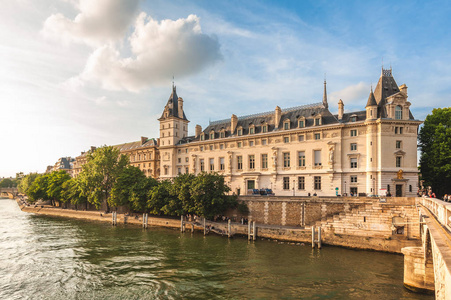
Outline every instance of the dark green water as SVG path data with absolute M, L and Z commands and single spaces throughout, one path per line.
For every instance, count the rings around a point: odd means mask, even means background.
M 403 288 L 403 257 L 399 255 L 343 249 L 336 247 L 325 247 L 319 251 L 307 246 L 282 245 L 269 241 L 248 242 L 245 238 L 229 239 L 213 235 L 205 237 L 200 233 L 180 233 L 175 230 L 155 228 L 144 231 L 137 227 L 111 226 L 103 223 L 46 217 L 21 212 L 15 201 L 0 199 L 0 299 L 213 299 L 434 299 L 432 297 L 413 294 Z

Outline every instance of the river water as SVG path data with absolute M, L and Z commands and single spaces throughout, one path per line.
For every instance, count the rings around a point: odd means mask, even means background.
M 0 199 L 0 299 L 206 299 L 413 299 L 433 299 L 433 297 L 411 293 L 403 288 L 403 257 L 399 255 L 345 249 L 337 247 L 325 247 L 320 250 L 312 250 L 310 245 L 298 246 L 266 241 L 249 242 L 244 238 L 229 239 L 212 235 L 205 237 L 200 233 L 181 233 L 176 230 L 153 228 L 146 230 L 131 225 L 113 227 L 104 223 L 40 216 L 22 212 L 14 200 Z

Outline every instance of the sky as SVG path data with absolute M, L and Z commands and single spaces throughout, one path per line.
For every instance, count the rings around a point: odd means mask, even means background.
M 140 140 L 141 136 L 159 138 L 159 118 L 171 93 L 173 79 L 179 96 L 183 98 L 185 114 L 190 121 L 189 134 L 193 134 L 196 123 L 206 128 L 210 121 L 274 110 L 276 106 L 287 108 L 322 101 L 323 82 L 326 77 L 329 106 L 332 113 L 336 113 L 338 100 L 343 99 L 346 112 L 364 110 L 371 87 L 376 85 L 383 67 L 390 68 L 398 85 L 406 83 L 413 116 L 423 121 L 433 108 L 450 107 L 451 81 L 451 1 L 443 1 L 199 1 L 89 0 L 8 0 L 2 2 L 0 13 L 0 177 L 13 176 L 18 172 L 44 172 L 47 165 L 52 165 L 61 157 L 76 156 L 93 146 L 111 145 Z

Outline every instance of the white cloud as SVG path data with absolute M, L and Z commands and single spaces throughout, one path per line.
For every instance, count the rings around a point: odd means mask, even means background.
M 129 39 L 133 56 L 122 59 L 119 52 L 113 45 L 105 45 L 99 48 L 90 56 L 83 72 L 80 76 L 82 80 L 100 83 L 103 88 L 110 90 L 125 90 L 137 92 L 153 84 L 157 84 L 168 81 L 173 75 L 179 78 L 189 74 L 193 74 L 222 59 L 220 51 L 220 46 L 216 38 L 202 33 L 198 16 L 190 15 L 186 18 L 175 20 L 165 20 L 158 22 L 142 12 L 136 20 L 135 29 Z
M 359 82 L 358 84 L 345 87 L 344 89 L 337 91 L 331 93 L 329 99 L 334 103 L 339 101 L 341 98 L 346 106 L 346 104 L 356 103 L 365 105 L 367 103 L 363 100 L 367 100 L 370 90 L 367 84 L 363 82 Z
M 72 20 L 59 13 L 51 15 L 45 22 L 42 32 L 44 36 L 63 40 L 65 43 L 72 42 L 85 43 L 90 45 L 97 46 L 107 42 L 117 41 L 123 37 L 133 20 L 138 8 L 139 0 L 129 0 L 125 1 L 119 0 L 80 0 L 76 5 L 80 12 L 76 17 Z

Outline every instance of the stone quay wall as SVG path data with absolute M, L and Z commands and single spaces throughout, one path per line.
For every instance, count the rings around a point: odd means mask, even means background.
M 249 220 L 263 225 L 259 227 L 259 236 L 283 240 L 302 241 L 306 242 L 311 241 L 311 226 L 321 227 L 322 237 L 322 243 L 362 249 L 368 249 L 399 253 L 403 247 L 420 245 L 420 237 L 418 211 L 416 205 L 415 198 L 401 197 L 376 198 L 360 197 L 280 197 L 244 196 L 237 199 L 246 203 L 249 209 Z M 238 219 L 242 216 L 237 212 L 231 214 Z

